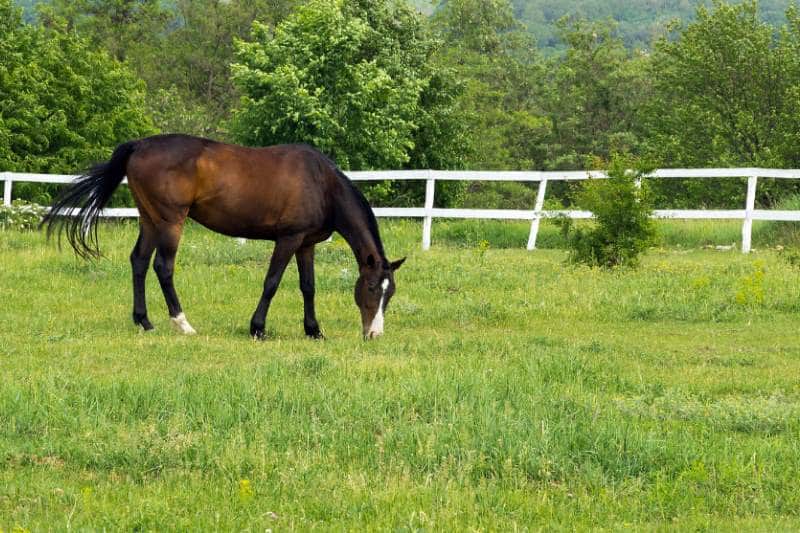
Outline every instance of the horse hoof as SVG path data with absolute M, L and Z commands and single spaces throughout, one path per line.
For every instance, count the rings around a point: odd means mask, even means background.
M 170 321 L 174 329 L 178 330 L 177 331 L 186 335 L 194 335 L 198 332 L 190 325 L 183 312 L 174 317 L 170 317 Z
M 134 313 L 133 317 L 133 321 L 136 326 L 141 327 L 144 332 L 154 330 L 154 327 L 149 320 L 146 315 L 138 315 Z
M 309 325 L 304 323 L 304 327 L 305 335 L 309 338 L 319 340 L 325 339 L 317 323 Z
M 262 341 L 266 339 L 266 334 L 263 328 L 255 327 L 251 326 L 250 333 L 252 339 Z

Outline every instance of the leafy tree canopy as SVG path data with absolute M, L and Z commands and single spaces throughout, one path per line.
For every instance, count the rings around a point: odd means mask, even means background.
M 699 8 L 696 21 L 684 27 L 675 27 L 676 37 L 659 41 L 650 66 L 650 76 L 654 84 L 654 92 L 642 116 L 642 122 L 648 127 L 646 149 L 662 166 L 685 167 L 741 166 L 800 167 L 800 154 L 797 149 L 800 138 L 800 21 L 796 7 L 787 12 L 789 24 L 778 31 L 760 19 L 756 1 L 731 4 L 715 0 L 711 9 Z M 687 183 L 685 192 L 671 191 L 674 197 L 684 196 L 687 204 L 697 205 L 697 197 L 711 205 L 741 204 L 744 187 L 730 180 L 714 183 L 705 181 Z M 772 203 L 781 195 L 797 189 L 798 184 L 791 182 L 778 184 L 765 182 L 759 188 L 762 203 Z
M 228 137 L 224 125 L 237 98 L 235 89 L 230 79 L 230 64 L 234 59 L 233 39 L 246 36 L 256 17 L 265 24 L 273 25 L 286 16 L 299 0 L 260 0 L 238 1 L 202 0 L 51 0 L 37 4 L 39 18 L 45 26 L 64 26 L 90 40 L 94 47 L 106 49 L 113 57 L 128 64 L 146 82 L 148 110 L 159 129 L 223 138 Z
M 423 19 L 406 5 L 389 1 L 359 0 L 313 0 L 298 9 L 274 30 L 264 24 L 254 23 L 251 42 L 238 42 L 238 62 L 233 65 L 234 80 L 244 96 L 234 115 L 233 130 L 237 139 L 250 145 L 266 145 L 284 142 L 308 142 L 334 157 L 345 169 L 394 168 L 436 165 L 447 168 L 458 165 L 462 155 L 460 126 L 452 110 L 457 89 L 447 70 L 435 71 L 430 60 L 436 44 L 427 31 Z
M 626 50 L 615 24 L 608 22 L 593 22 L 563 18 L 558 22 L 559 36 L 568 47 L 564 55 L 548 62 L 549 92 L 544 104 L 553 125 L 553 134 L 550 139 L 548 167 L 560 169 L 585 168 L 588 157 L 597 156 L 607 160 L 613 153 L 636 152 L 639 144 L 639 111 L 648 95 L 647 58 L 639 53 Z
M 460 79 L 465 80 L 465 90 L 459 101 L 467 129 L 481 134 L 475 136 L 469 160 L 470 168 L 505 169 L 519 169 L 542 167 L 547 156 L 541 151 L 552 126 L 541 110 L 542 89 L 545 79 L 544 66 L 532 41 L 514 17 L 509 0 L 451 0 L 436 13 L 431 21 L 444 44 L 435 58 L 440 65 L 454 67 Z
M 674 40 L 662 39 L 658 44 L 651 66 L 656 92 L 652 100 L 651 137 L 652 148 L 661 155 L 661 159 L 670 164 L 699 166 L 718 165 L 746 165 L 780 166 L 791 161 L 797 152 L 791 144 L 792 132 L 800 131 L 800 116 L 797 98 L 800 82 L 800 36 L 796 9 L 789 13 L 795 24 L 778 33 L 772 26 L 761 21 L 754 0 L 732 5 L 715 0 L 713 9 L 699 8 L 697 20 L 684 28 Z
M 93 162 L 106 158 L 110 149 L 123 141 L 154 132 L 152 124 L 144 112 L 144 86 L 124 65 L 109 57 L 106 52 L 93 50 L 86 42 L 64 31 L 50 30 L 24 23 L 19 10 L 8 0 L 0 0 L 0 169 L 14 171 L 55 172 L 73 172 Z

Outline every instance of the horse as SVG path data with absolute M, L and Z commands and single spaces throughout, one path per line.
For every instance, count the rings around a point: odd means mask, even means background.
M 385 256 L 376 218 L 366 198 L 328 157 L 307 144 L 291 144 L 252 148 L 185 135 L 173 134 L 148 137 L 119 144 L 108 161 L 93 166 L 62 191 L 43 220 L 49 238 L 56 230 L 60 238 L 63 230 L 76 254 L 85 259 L 100 257 L 96 220 L 125 176 L 139 213 L 139 234 L 130 256 L 133 285 L 133 323 L 146 331 L 154 329 L 148 317 L 145 298 L 145 279 L 154 250 L 153 267 L 165 299 L 171 323 L 181 334 L 196 334 L 183 311 L 172 280 L 176 255 L 187 216 L 214 232 L 234 237 L 275 242 L 260 298 L 250 321 L 250 336 L 264 340 L 267 313 L 288 263 L 295 255 L 304 305 L 304 331 L 308 338 L 323 339 L 315 313 L 314 247 L 337 231 L 352 248 L 360 272 L 354 288 L 354 298 L 361 315 L 363 338 L 370 339 L 383 335 L 385 311 L 396 289 L 394 274 L 406 258 L 391 262 Z

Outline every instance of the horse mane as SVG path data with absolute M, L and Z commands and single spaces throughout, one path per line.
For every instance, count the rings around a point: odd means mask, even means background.
M 368 230 L 373 238 L 380 254 L 380 260 L 386 263 L 386 257 L 379 231 L 377 220 L 369 203 L 364 195 L 343 172 L 338 167 L 335 163 L 325 156 L 327 160 L 345 188 L 356 201 L 356 204 L 360 209 L 365 218 Z

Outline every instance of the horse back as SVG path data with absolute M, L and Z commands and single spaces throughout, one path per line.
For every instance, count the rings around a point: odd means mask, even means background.
M 272 239 L 295 233 L 325 232 L 332 222 L 332 198 L 340 184 L 330 160 L 307 145 L 281 145 L 264 148 L 250 148 L 182 135 L 155 136 L 140 141 L 128 164 L 129 183 L 142 215 L 156 222 L 162 220 L 169 222 L 189 216 L 211 229 L 228 235 Z

